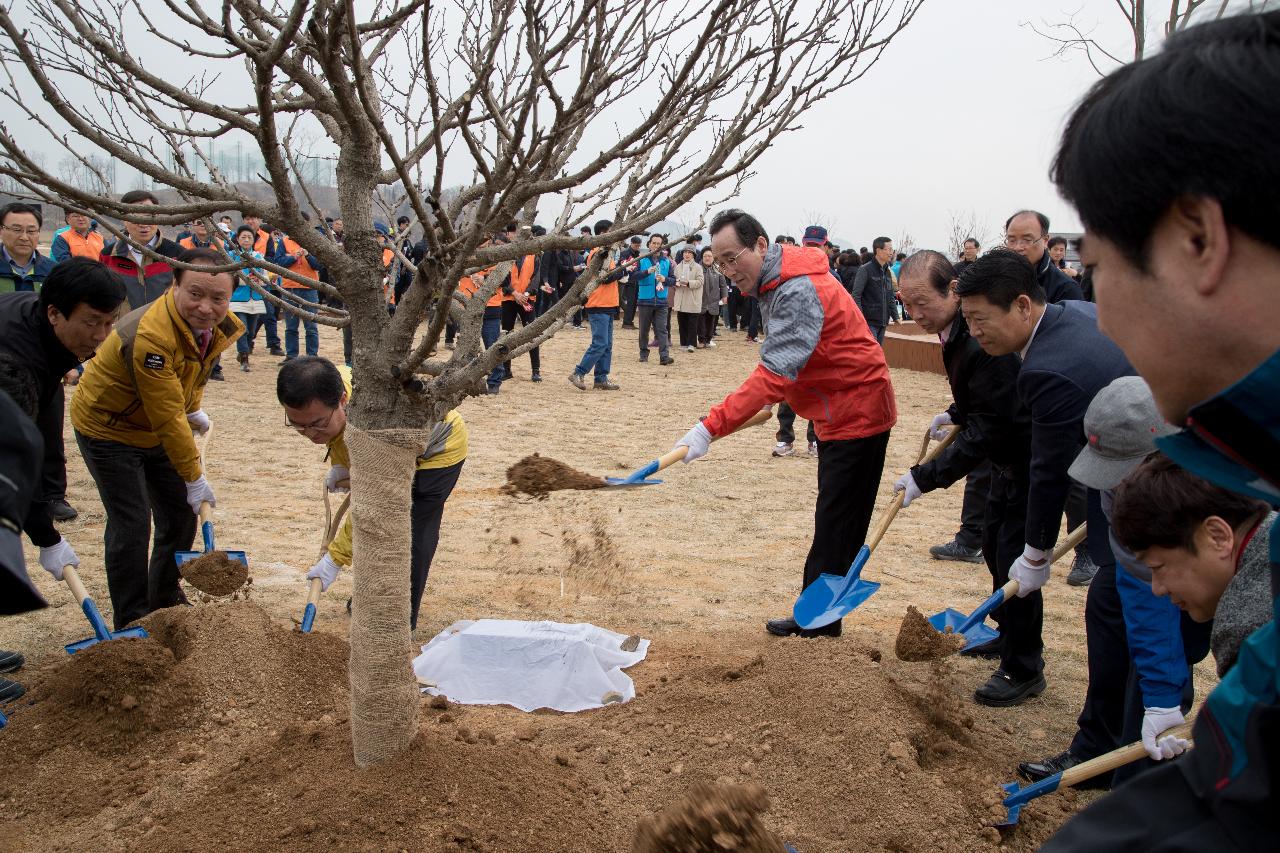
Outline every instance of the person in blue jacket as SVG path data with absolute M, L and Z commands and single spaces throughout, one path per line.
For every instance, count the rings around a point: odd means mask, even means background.
M 669 365 L 675 363 L 669 352 L 669 310 L 667 294 L 672 268 L 670 258 L 658 256 L 665 242 L 663 235 L 654 234 L 649 237 L 648 246 L 650 256 L 640 259 L 636 274 L 638 278 L 637 297 L 639 328 L 639 362 L 644 363 L 649 360 L 648 343 L 651 326 L 657 340 L 661 365 Z
M 1063 197 L 1075 206 L 1085 227 L 1081 261 L 1091 268 L 1102 329 L 1117 341 L 1150 387 L 1163 416 L 1184 430 L 1156 441 L 1159 448 L 1181 467 L 1232 492 L 1280 505 L 1280 194 L 1280 159 L 1274 154 L 1280 127 L 1280 11 L 1210 20 L 1172 35 L 1159 53 L 1118 69 L 1095 85 L 1068 120 L 1051 174 Z M 1276 850 L 1280 839 L 1280 642 L 1275 616 L 1280 614 L 1280 538 L 1272 525 L 1270 541 L 1272 621 L 1247 636 L 1233 665 L 1198 710 L 1192 733 L 1195 747 L 1177 760 L 1142 774 L 1076 816 L 1041 848 L 1046 851 Z

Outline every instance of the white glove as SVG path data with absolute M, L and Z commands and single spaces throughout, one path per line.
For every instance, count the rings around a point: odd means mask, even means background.
M 1156 707 L 1145 707 L 1142 729 L 1142 744 L 1152 760 L 1158 761 L 1171 758 L 1185 752 L 1188 747 L 1188 740 L 1174 735 L 1159 736 L 1163 732 L 1186 721 L 1179 707 L 1164 708 Z
M 1022 598 L 1043 587 L 1049 578 L 1051 566 L 1046 557 L 1045 552 L 1027 545 L 1024 549 L 1024 553 L 1015 560 L 1010 569 L 1009 574 L 1010 579 L 1018 581 L 1019 585 L 1017 596 Z
M 929 431 L 930 438 L 936 441 L 940 441 L 944 439 L 949 432 L 943 428 L 954 424 L 948 411 L 934 416 L 930 424 Z
M 309 571 L 306 576 L 307 580 L 318 578 L 322 581 L 321 591 L 327 590 L 337 577 L 341 567 L 326 553 Z
M 40 565 L 58 581 L 63 581 L 63 568 L 68 565 L 79 567 L 78 556 L 64 536 L 56 545 L 40 548 L 39 559 Z
M 349 482 L 347 485 L 338 486 L 340 482 L 349 481 L 350 476 L 348 468 L 344 466 L 334 464 L 329 470 L 325 478 L 325 488 L 329 493 L 340 492 L 350 492 Z
M 207 415 L 201 408 L 195 411 L 187 413 L 186 418 L 194 434 L 203 435 L 207 433 L 211 425 L 211 421 Z
M 902 507 L 907 507 L 916 499 L 920 497 L 923 493 L 916 483 L 911 473 L 908 472 L 896 480 L 893 487 L 895 493 L 900 492 L 905 492 Z
M 213 491 L 203 475 L 192 481 L 186 483 L 187 501 L 193 512 L 198 515 L 200 511 L 201 502 L 207 502 L 212 506 L 217 506 Z
M 690 463 L 703 456 L 707 453 L 712 440 L 712 436 L 700 420 L 682 439 L 676 443 L 675 447 L 686 446 L 690 449 L 682 461 L 686 464 Z

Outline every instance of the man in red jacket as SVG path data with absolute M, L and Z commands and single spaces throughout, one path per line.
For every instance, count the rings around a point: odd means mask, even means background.
M 686 463 L 705 455 L 713 438 L 731 433 L 763 409 L 785 400 L 798 415 L 813 422 L 818 440 L 818 489 L 813 540 L 804 568 L 805 588 L 822 574 L 846 574 L 866 536 L 882 472 L 890 430 L 896 422 L 896 407 L 885 356 L 857 306 L 839 281 L 830 274 L 827 255 L 819 248 L 772 244 L 760 223 L 747 213 L 735 209 L 719 213 L 711 222 L 712 248 L 718 270 L 734 282 L 744 295 L 759 298 L 767 335 L 759 350 L 761 362 L 748 379 L 676 443 L 689 447 Z M 769 620 L 767 630 L 776 636 L 840 636 L 840 621 L 816 630 L 801 630 L 792 618 Z

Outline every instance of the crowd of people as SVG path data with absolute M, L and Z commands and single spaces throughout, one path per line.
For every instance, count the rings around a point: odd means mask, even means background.
M 1097 788 L 1126 783 L 1070 821 L 1045 849 L 1273 849 L 1280 722 L 1276 505 L 1280 503 L 1280 342 L 1273 289 L 1280 276 L 1280 217 L 1268 178 L 1276 176 L 1279 13 L 1261 13 L 1200 25 L 1170 38 L 1164 50 L 1098 82 L 1068 122 L 1052 175 L 1085 224 L 1081 271 L 1064 264 L 1065 244 L 1041 212 L 1018 210 L 1005 221 L 1003 245 L 985 252 L 971 237 L 957 257 L 930 250 L 898 255 L 887 236 L 856 253 L 833 246 L 821 225 L 772 239 L 759 219 L 739 209 L 723 211 L 711 221 L 707 247 L 698 234 L 673 247 L 662 234 L 639 235 L 614 249 L 548 252 L 516 261 L 486 301 L 481 334 L 486 347 L 567 296 L 578 275 L 598 277 L 570 320 L 592 336 L 568 380 L 578 389 L 611 390 L 614 328 L 635 329 L 639 361 L 672 365 L 671 324 L 684 354 L 715 347 L 722 325 L 758 345 L 759 364 L 677 442 L 687 464 L 707 455 L 712 442 L 778 405 L 777 456 L 791 455 L 796 416 L 807 419 L 809 452 L 818 459 L 814 534 L 800 586 L 849 570 L 866 535 L 898 410 L 884 348 L 886 328 L 906 316 L 938 339 L 953 403 L 930 422 L 934 438 L 957 432 L 941 454 L 894 477 L 904 507 L 966 479 L 961 529 L 934 557 L 986 564 L 990 590 L 1012 590 L 992 615 L 1000 634 L 965 652 L 995 664 L 972 698 L 991 708 L 1015 708 L 1047 689 L 1043 607 L 1062 521 L 1087 533 L 1067 581 L 1089 586 L 1083 612 L 1089 682 L 1072 740 L 1053 755 L 1022 761 L 1019 773 L 1040 781 L 1137 740 L 1149 758 L 1094 778 Z M 343 490 L 351 477 L 343 431 L 353 388 L 348 367 L 319 357 L 316 324 L 289 312 L 282 350 L 274 305 L 240 276 L 214 271 L 228 252 L 297 305 L 316 305 L 327 272 L 319 259 L 254 216 L 192 226 L 168 240 L 153 223 L 125 223 L 128 239 L 105 244 L 89 216 L 69 208 L 48 257 L 38 252 L 42 209 L 17 202 L 0 209 L 0 462 L 0 550 L 3 612 L 22 612 L 44 604 L 23 569 L 20 530 L 39 548 L 39 564 L 56 579 L 80 560 L 55 523 L 75 516 L 65 499 L 64 384 L 78 382 L 70 412 L 76 443 L 106 509 L 105 565 L 115 627 L 183 601 L 174 553 L 191 547 L 200 513 L 217 504 L 195 438 L 211 428 L 202 393 L 232 343 L 246 372 L 259 328 L 281 363 L 276 393 L 290 427 L 328 450 L 327 488 Z M 446 503 L 467 455 L 467 425 L 451 411 L 423 447 L 413 485 L 411 589 L 415 622 Z M 408 287 L 426 249 L 404 217 L 382 234 L 389 311 Z M 1194 747 L 1168 730 L 1188 719 L 1195 701 L 1193 667 L 1212 652 L 1221 679 L 1195 716 Z M 352 558 L 346 530 L 307 574 L 327 588 Z M 839 637 L 841 620 L 810 628 L 784 615 L 764 625 L 774 636 Z M 458 283 L 467 299 L 487 285 L 484 269 Z M 506 362 L 486 379 L 494 395 L 513 374 Z M 21 684 L 0 678 L 0 703 L 22 696 Z M 0 650 L 0 672 L 22 667 L 21 653 Z M 290 269 L 302 280 L 270 278 L 262 261 Z M 341 243 L 342 221 L 333 218 L 318 229 Z M 157 204 L 153 194 L 135 190 L 125 203 Z M 540 352 L 529 350 L 533 381 L 541 381 Z M 585 233 L 605 235 L 614 224 L 603 218 Z M 520 239 L 516 223 L 491 240 Z

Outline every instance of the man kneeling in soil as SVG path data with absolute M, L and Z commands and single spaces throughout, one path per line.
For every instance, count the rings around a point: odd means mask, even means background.
M 728 435 L 770 405 L 785 400 L 798 415 L 813 422 L 818 440 L 818 489 L 813 542 L 803 569 L 805 588 L 824 573 L 845 576 L 864 541 L 882 473 L 890 430 L 896 421 L 896 406 L 884 354 L 846 289 L 830 273 L 826 254 L 817 248 L 771 244 L 760 222 L 740 209 L 719 213 L 710 224 L 717 271 L 731 279 L 745 296 L 758 296 L 768 337 L 760 348 L 761 362 L 747 380 L 676 443 L 688 446 L 686 464 L 706 454 L 713 437 Z M 819 629 L 804 630 L 791 618 L 769 620 L 766 630 L 778 636 L 840 636 L 840 620 Z
M 277 378 L 277 396 L 285 411 L 287 424 L 315 443 L 325 445 L 331 466 L 324 482 L 330 493 L 349 490 L 350 456 L 345 442 L 346 412 L 353 392 L 349 367 L 338 367 L 323 357 L 309 356 L 283 364 Z M 411 629 L 415 629 L 421 600 L 438 541 L 444 506 L 459 478 L 468 450 L 467 426 L 458 412 L 452 409 L 432 431 L 430 440 L 418 460 L 412 488 L 411 522 L 412 526 L 410 577 L 411 583 Z M 350 566 L 352 559 L 351 519 L 349 515 L 323 557 L 311 568 L 306 577 L 320 579 L 324 591 L 334 582 L 341 567 Z

